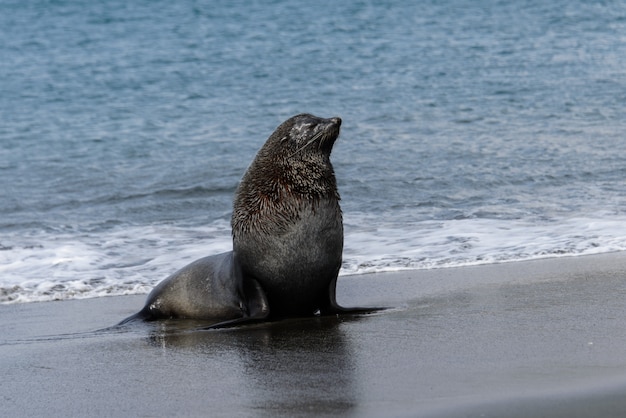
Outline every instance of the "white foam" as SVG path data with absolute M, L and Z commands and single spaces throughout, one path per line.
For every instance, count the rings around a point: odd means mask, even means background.
M 391 223 L 366 230 L 357 228 L 359 223 L 372 224 L 370 217 L 355 216 L 350 222 L 356 225 L 347 229 L 344 252 L 343 274 L 449 267 L 553 257 L 601 253 L 626 250 L 626 217 L 599 213 L 592 217 L 574 217 L 557 221 L 530 222 L 525 220 L 472 219 L 418 222 L 399 225 Z
M 179 226 L 168 224 L 116 228 L 102 233 L 50 232 L 33 232 L 25 237 L 23 233 L 2 237 L 0 256 L 0 303 L 9 303 L 146 293 L 158 282 L 193 260 L 233 249 L 228 222 L 220 221 L 201 227 Z M 427 269 L 553 257 L 570 256 L 626 250 L 626 216 L 598 212 L 592 216 L 546 221 L 475 219 L 412 222 L 388 220 L 383 216 L 346 213 L 344 259 L 341 275 L 411 269 Z
M 228 224 L 222 221 L 203 228 L 178 227 L 170 225 L 156 225 L 120 228 L 102 233 L 82 234 L 39 232 L 26 236 L 4 236 L 2 244 L 5 248 L 0 254 L 0 303 L 25 302 L 142 293 L 146 293 L 159 281 L 191 261 L 204 256 L 232 249 Z

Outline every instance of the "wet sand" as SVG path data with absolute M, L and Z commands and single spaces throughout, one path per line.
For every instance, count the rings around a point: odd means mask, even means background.
M 549 417 L 616 416 L 626 414 L 626 253 L 610 254 L 458 268 L 340 277 L 338 289 L 339 302 L 345 306 L 358 305 L 389 306 L 393 309 L 357 317 L 297 319 L 222 330 L 194 331 L 195 323 L 170 321 L 132 326 L 122 330 L 95 331 L 112 325 L 141 308 L 146 296 L 134 296 L 0 306 L 0 392 L 3 416 L 42 416 L 358 416 L 491 417 L 540 416 Z

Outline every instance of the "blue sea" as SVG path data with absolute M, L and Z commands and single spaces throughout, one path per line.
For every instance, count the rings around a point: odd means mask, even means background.
M 232 248 L 229 223 L 234 189 L 258 149 L 281 122 L 300 112 L 343 119 L 342 132 L 332 156 L 342 198 L 345 233 L 343 275 L 406 269 L 428 269 L 626 250 L 626 1 L 480 1 L 310 1 L 0 0 L 0 303 L 10 303 L 145 293 L 166 276 L 195 259 Z

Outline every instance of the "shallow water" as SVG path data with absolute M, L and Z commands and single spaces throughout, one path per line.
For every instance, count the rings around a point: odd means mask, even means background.
M 231 248 L 229 220 L 234 189 L 254 154 L 279 123 L 300 111 L 343 118 L 342 134 L 332 154 L 342 196 L 346 236 L 342 274 L 410 268 L 428 268 L 626 250 L 626 158 L 622 152 L 626 95 L 626 6 L 620 3 L 459 1 L 411 3 L 398 0 L 374 3 L 286 2 L 256 3 L 76 1 L 3 2 L 0 7 L 0 71 L 3 75 L 0 102 L 0 174 L 4 183 L 0 206 L 0 302 L 60 299 L 143 292 L 188 261 Z

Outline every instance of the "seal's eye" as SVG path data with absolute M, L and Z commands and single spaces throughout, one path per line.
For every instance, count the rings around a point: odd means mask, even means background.
M 320 118 L 314 116 L 309 114 L 303 114 L 298 117 L 298 123 L 304 126 L 305 125 L 310 128 L 315 126 L 320 123 Z

